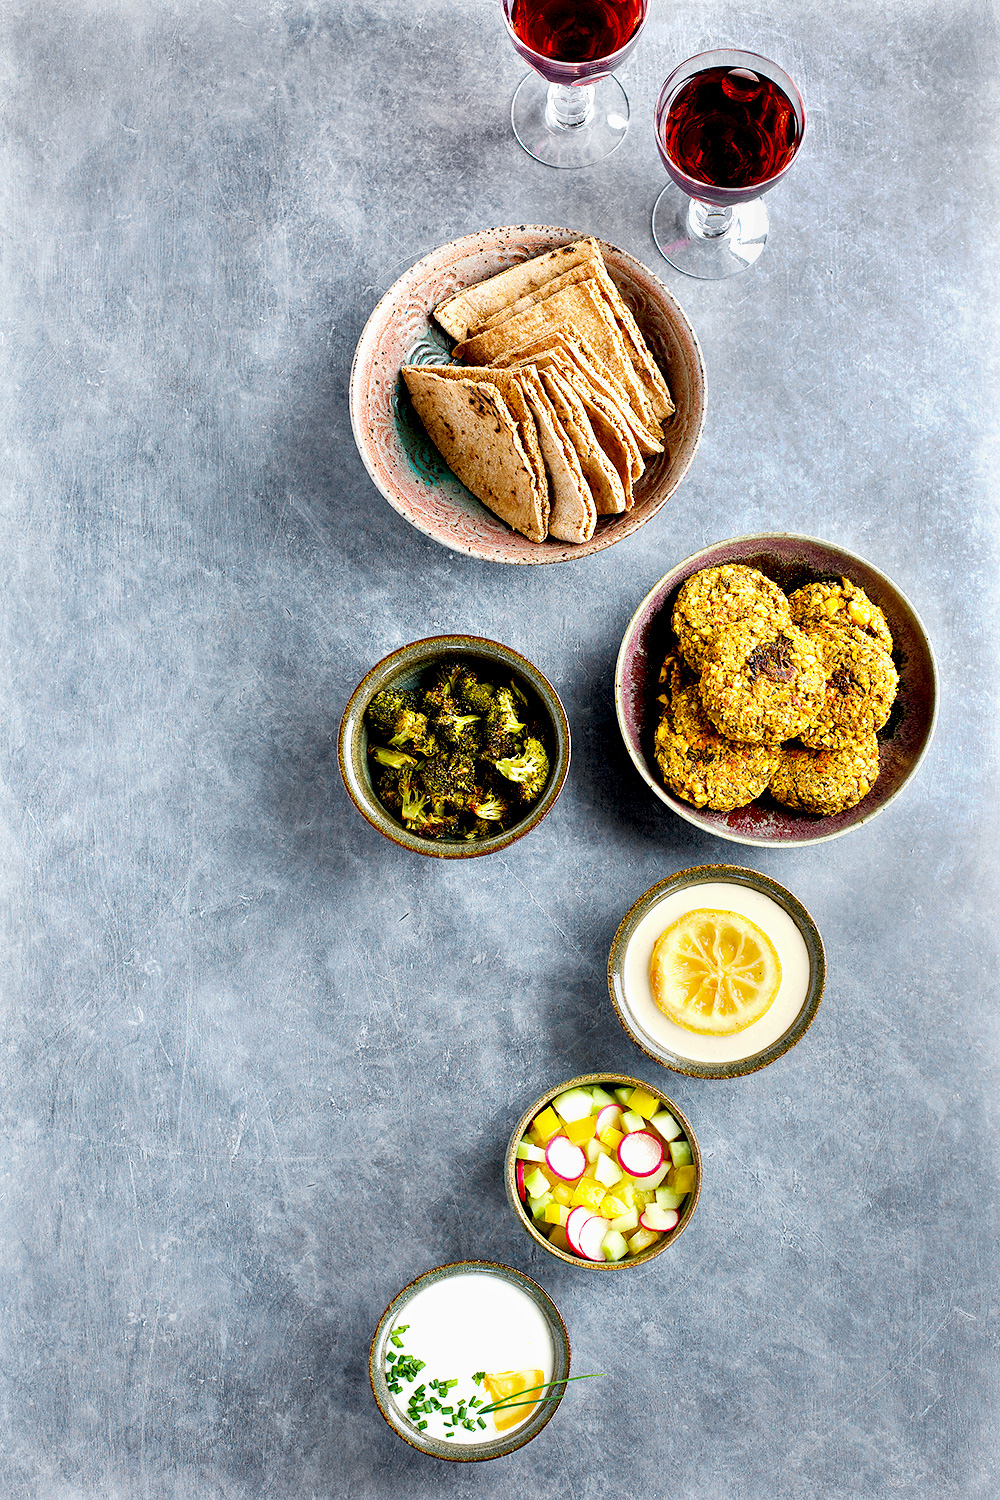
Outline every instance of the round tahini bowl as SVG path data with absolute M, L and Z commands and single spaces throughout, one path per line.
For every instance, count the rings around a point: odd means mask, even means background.
M 484 560 L 517 564 L 535 564 L 579 559 L 623 540 L 656 514 L 674 492 L 694 458 L 706 415 L 706 378 L 701 352 L 691 324 L 669 291 L 643 264 L 623 251 L 602 242 L 605 263 L 667 379 L 677 410 L 664 429 L 665 452 L 651 460 L 636 487 L 634 508 L 623 515 L 600 520 L 591 541 L 577 545 L 551 540 L 533 544 L 492 514 L 452 475 L 414 412 L 399 372 L 404 363 L 449 364 L 452 342 L 432 318 L 433 308 L 448 296 L 547 250 L 585 237 L 584 233 L 551 226 L 518 225 L 486 230 L 451 242 L 421 259 L 388 290 L 371 314 L 357 345 L 350 382 L 350 415 L 358 449 L 372 480 L 389 504 L 418 530 L 451 549 Z
M 612 1072 L 595 1072 L 578 1076 L 549 1089 L 522 1114 L 510 1137 L 504 1163 L 504 1182 L 509 1205 L 521 1226 L 532 1239 L 549 1254 L 566 1264 L 594 1271 L 614 1272 L 646 1265 L 674 1244 L 692 1219 L 700 1196 L 703 1172 L 701 1151 L 689 1121 L 673 1100 L 657 1086 L 628 1075 Z M 654 1095 L 675 1118 L 691 1147 L 696 1174 L 695 1188 L 687 1195 L 677 1226 L 645 1250 L 617 1261 L 592 1261 L 556 1247 L 537 1227 L 519 1197 L 516 1180 L 517 1148 L 532 1122 L 555 1098 L 573 1088 L 594 1086 L 610 1088 L 624 1087 L 641 1088 Z
M 559 695 L 538 668 L 511 648 L 492 640 L 464 635 L 432 637 L 407 644 L 377 663 L 356 687 L 344 711 L 339 734 L 338 759 L 345 786 L 356 807 L 372 826 L 399 846 L 429 857 L 466 859 L 505 849 L 536 827 L 550 811 L 560 793 L 568 771 L 571 749 L 569 725 Z M 428 669 L 444 659 L 465 658 L 478 670 L 481 680 L 506 682 L 514 678 L 531 703 L 536 718 L 543 724 L 550 763 L 549 779 L 540 797 L 526 808 L 524 816 L 510 827 L 490 837 L 461 841 L 425 838 L 411 832 L 381 803 L 372 786 L 365 712 L 375 694 L 391 686 L 409 688 L 417 686 Z
M 384 1420 L 410 1446 L 430 1456 L 454 1462 L 476 1462 L 504 1456 L 519 1449 L 536 1437 L 554 1415 L 565 1392 L 570 1369 L 571 1349 L 566 1327 L 552 1300 L 536 1282 L 521 1272 L 501 1264 L 478 1260 L 446 1264 L 423 1273 L 398 1293 L 380 1319 L 371 1343 L 369 1357 L 369 1377 L 373 1395 Z M 391 1330 L 411 1299 L 428 1286 L 451 1277 L 471 1274 L 498 1277 L 527 1295 L 542 1314 L 552 1340 L 553 1354 L 553 1381 L 563 1383 L 557 1397 L 537 1406 L 528 1420 L 505 1435 L 495 1434 L 479 1442 L 458 1445 L 422 1432 L 396 1407 L 388 1387 L 385 1357 Z
M 828 841 L 862 826 L 892 802 L 917 769 L 931 741 L 937 713 L 937 673 L 931 644 L 918 614 L 904 594 L 871 563 L 826 541 L 788 534 L 758 534 L 721 541 L 684 560 L 658 581 L 641 602 L 623 637 L 616 668 L 615 695 L 619 727 L 632 762 L 653 794 L 682 818 L 709 833 L 738 843 L 768 847 L 792 847 Z M 879 734 L 880 774 L 873 788 L 857 806 L 826 818 L 781 806 L 766 794 L 748 806 L 725 813 L 696 808 L 665 789 L 653 755 L 653 740 L 658 721 L 659 674 L 664 658 L 676 643 L 669 623 L 679 586 L 695 571 L 736 562 L 759 569 L 788 593 L 810 582 L 847 578 L 884 611 L 894 642 L 893 659 L 899 674 L 899 690 L 888 723 Z

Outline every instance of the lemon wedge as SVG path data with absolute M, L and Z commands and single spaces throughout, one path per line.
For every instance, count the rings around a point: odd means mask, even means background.
M 497 1431 L 504 1431 L 524 1421 L 534 1411 L 537 1401 L 530 1399 L 534 1394 L 541 1395 L 541 1388 L 545 1381 L 544 1372 L 540 1369 L 517 1370 L 485 1375 L 485 1384 L 494 1403 L 511 1399 L 512 1403 L 509 1408 L 501 1408 L 492 1412 Z M 528 1392 L 526 1400 L 517 1403 L 514 1398 Z
M 686 1030 L 703 1035 L 726 1037 L 745 1029 L 762 1017 L 776 997 L 781 981 L 781 963 L 768 935 L 742 913 L 698 908 L 679 917 L 657 938 L 650 960 L 649 978 L 655 1004 L 670 1020 Z

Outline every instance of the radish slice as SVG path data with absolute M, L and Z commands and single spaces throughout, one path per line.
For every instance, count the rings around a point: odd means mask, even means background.
M 646 1229 L 662 1232 L 674 1229 L 679 1221 L 679 1213 L 675 1210 L 666 1210 L 654 1205 L 648 1205 L 644 1210 L 638 1222 Z
M 578 1236 L 581 1253 L 586 1259 L 593 1261 L 604 1261 L 602 1243 L 610 1228 L 610 1221 L 599 1216 L 595 1215 L 590 1217 L 579 1232 Z
M 619 1162 L 623 1169 L 632 1176 L 638 1178 L 645 1178 L 654 1175 L 662 1164 L 664 1159 L 663 1146 L 659 1139 L 647 1130 L 639 1130 L 627 1134 L 618 1145 L 617 1152 Z
M 620 1108 L 616 1105 L 612 1104 L 601 1109 L 596 1118 L 595 1127 L 595 1134 L 599 1137 L 602 1131 L 609 1127 L 617 1128 L 617 1122 L 621 1113 Z
M 525 1172 L 525 1163 L 521 1160 L 517 1160 L 516 1165 L 516 1184 L 518 1195 L 522 1203 L 526 1202 Z
M 582 1148 L 574 1144 L 564 1135 L 558 1134 L 548 1142 L 546 1149 L 546 1161 L 550 1170 L 563 1181 L 572 1182 L 582 1176 L 587 1164 L 585 1153 Z
M 583 1254 L 579 1240 L 579 1233 L 588 1221 L 594 1217 L 588 1208 L 581 1206 L 572 1209 L 564 1227 L 567 1239 L 571 1248 L 579 1255 Z

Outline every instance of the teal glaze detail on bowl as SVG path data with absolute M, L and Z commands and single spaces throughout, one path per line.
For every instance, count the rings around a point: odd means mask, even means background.
M 447 482 L 455 484 L 456 480 L 436 447 L 431 441 L 413 406 L 409 393 L 401 377 L 393 394 L 392 407 L 398 441 L 417 474 L 426 483 L 439 486 Z M 446 361 L 428 361 L 423 363 L 446 363 Z

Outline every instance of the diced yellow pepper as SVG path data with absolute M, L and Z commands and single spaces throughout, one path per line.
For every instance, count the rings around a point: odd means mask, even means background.
M 607 1193 L 600 1206 L 600 1211 L 602 1216 L 612 1220 L 628 1212 L 629 1206 L 614 1193 Z
M 547 1224 L 558 1225 L 560 1224 L 565 1225 L 569 1212 L 568 1207 L 559 1205 L 556 1201 L 552 1201 L 544 1208 L 544 1220 Z
M 623 1138 L 623 1133 L 618 1131 L 612 1126 L 608 1126 L 599 1133 L 598 1139 L 614 1154 L 618 1144 Z
M 629 1249 L 633 1253 L 638 1253 L 656 1242 L 660 1235 L 656 1232 L 640 1228 L 628 1240 Z
M 615 1196 L 625 1203 L 628 1208 L 633 1208 L 636 1202 L 635 1195 L 635 1187 L 633 1181 L 626 1176 L 621 1182 L 615 1185 Z
M 697 1173 L 696 1167 L 692 1164 L 671 1168 L 667 1175 L 666 1185 L 669 1191 L 681 1194 L 686 1194 L 693 1191 L 696 1183 Z
M 582 1145 L 594 1136 L 596 1125 L 596 1116 L 590 1116 L 564 1125 L 564 1132 L 572 1143 Z
M 573 1192 L 572 1207 L 583 1206 L 588 1207 L 596 1211 L 603 1200 L 605 1193 L 605 1188 L 599 1183 L 592 1179 L 582 1178 Z
M 563 1251 L 571 1253 L 568 1240 L 563 1226 L 555 1226 L 549 1235 L 549 1241 L 554 1247 Z
M 552 1195 L 555 1202 L 567 1207 L 571 1204 L 572 1200 L 573 1189 L 567 1184 L 563 1182 L 558 1182 L 552 1188 Z
M 561 1131 L 562 1125 L 556 1112 L 549 1106 L 533 1121 L 532 1128 L 541 1145 L 545 1146 L 551 1137 Z
M 655 1200 L 655 1190 L 645 1190 L 638 1187 L 634 1189 L 634 1206 L 643 1208 Z
M 648 1121 L 661 1107 L 661 1101 L 646 1090 L 641 1088 L 635 1088 L 629 1102 L 629 1109 L 643 1116 Z

